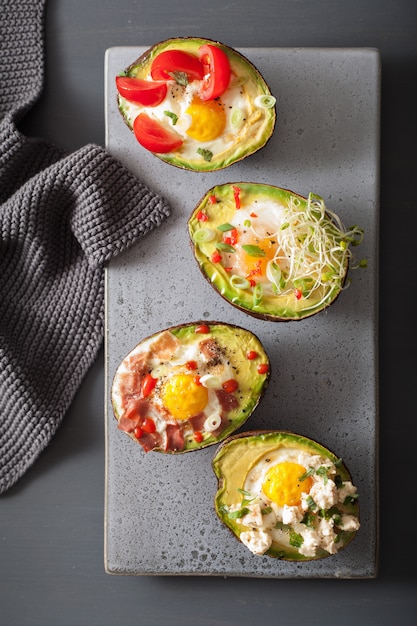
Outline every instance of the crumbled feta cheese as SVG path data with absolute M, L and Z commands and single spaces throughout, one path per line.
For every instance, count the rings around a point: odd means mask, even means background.
M 249 513 L 245 514 L 242 518 L 238 519 L 241 523 L 247 526 L 251 526 L 262 527 L 263 523 L 263 517 L 261 511 L 261 507 L 259 503 L 247 505 L 248 510 L 249 508 Z
M 329 478 L 326 482 L 321 479 L 316 481 L 312 487 L 309 494 L 313 499 L 319 509 L 328 509 L 334 505 L 338 502 L 338 494 L 335 482 Z
M 351 496 L 356 493 L 357 489 L 350 481 L 345 481 L 347 482 L 343 482 L 342 486 L 338 491 L 338 501 L 342 503 L 345 501 L 346 497 Z
M 253 531 L 248 531 L 240 533 L 240 539 L 242 542 L 252 553 L 260 555 L 264 554 L 270 547 L 272 542 L 272 538 L 270 534 L 261 530 L 255 530 Z
M 298 506 L 290 506 L 285 504 L 282 511 L 282 522 L 285 524 L 293 524 L 299 522 L 303 519 L 303 513 Z
M 339 525 L 342 530 L 347 531 L 354 531 L 358 530 L 360 526 L 358 518 L 352 515 L 345 514 L 341 516 L 341 521 Z
M 318 534 L 315 530 L 306 527 L 305 529 L 300 530 L 300 534 L 301 534 L 303 538 L 303 543 L 299 549 L 299 553 L 307 557 L 312 557 L 316 555 L 316 550 L 320 543 L 320 538 Z

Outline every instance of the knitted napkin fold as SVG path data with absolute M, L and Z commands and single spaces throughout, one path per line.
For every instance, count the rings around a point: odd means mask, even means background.
M 70 154 L 42 139 L 24 136 L 18 129 L 18 122 L 37 100 L 43 88 L 44 72 L 43 36 L 45 0 L 0 0 L 0 429 L 0 493 L 5 492 L 27 471 L 51 440 L 67 411 L 81 382 L 95 359 L 103 339 L 104 303 L 104 264 L 164 221 L 170 212 L 168 204 L 133 175 L 101 147 L 90 144 Z

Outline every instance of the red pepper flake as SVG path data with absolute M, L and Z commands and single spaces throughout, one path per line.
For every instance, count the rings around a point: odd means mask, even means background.
M 209 203 L 212 204 L 216 204 L 217 202 L 216 196 L 214 195 L 210 195 L 208 199 Z
M 238 233 L 237 229 L 234 228 L 223 235 L 223 239 L 224 243 L 225 243 L 232 246 L 236 245 L 238 241 Z
M 297 288 L 294 289 L 294 294 L 297 300 L 300 300 L 302 296 L 302 292 Z
M 210 333 L 210 329 L 208 325 L 206 324 L 202 324 L 198 326 L 197 326 L 195 330 L 195 333 L 203 334 L 207 334 Z
M 224 270 L 228 273 L 232 272 L 233 271 L 233 267 L 225 267 Z
M 235 392 L 238 388 L 238 384 L 237 380 L 233 379 L 232 379 L 225 381 L 222 385 L 223 390 L 227 393 L 231 393 Z
M 260 363 L 257 367 L 257 372 L 260 374 L 266 374 L 269 370 L 269 364 L 265 363 L 261 364 Z
M 202 442 L 204 437 L 202 433 L 200 431 L 196 431 L 194 434 L 194 439 L 197 443 L 201 443 Z
M 201 378 L 198 374 L 196 377 L 195 375 L 194 381 L 197 386 L 202 386 L 202 384 L 200 378 Z
M 258 357 L 258 353 L 256 352 L 257 351 L 251 350 L 247 352 L 246 357 L 249 360 L 254 360 Z
M 249 282 L 251 287 L 257 286 L 256 285 L 256 281 L 249 276 L 246 277 Z
M 256 213 L 252 212 L 250 213 L 250 217 L 255 218 L 259 217 L 258 216 Z
M 241 203 L 240 198 L 241 190 L 239 187 L 235 186 L 232 185 L 233 192 L 235 203 L 236 209 L 240 209 L 241 207 Z
M 222 256 L 218 251 L 214 251 L 211 257 L 211 261 L 214 263 L 218 263 L 222 260 Z
M 191 370 L 196 370 L 198 366 L 196 361 L 191 360 L 186 363 L 186 369 Z
M 206 213 L 203 212 L 205 211 L 200 210 L 197 214 L 197 220 L 204 222 L 208 221 L 208 217 Z

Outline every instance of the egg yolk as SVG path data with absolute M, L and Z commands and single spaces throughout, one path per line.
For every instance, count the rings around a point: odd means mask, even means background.
M 162 401 L 164 406 L 175 419 L 180 420 L 185 420 L 197 414 L 203 410 L 207 404 L 208 400 L 208 389 L 201 385 L 196 384 L 195 380 L 195 376 L 186 374 L 178 374 L 171 377 L 165 384 L 162 391 Z
M 263 493 L 273 502 L 282 507 L 283 505 L 294 506 L 298 506 L 301 502 L 301 493 L 309 493 L 313 483 L 311 477 L 307 477 L 303 480 L 299 480 L 307 470 L 302 465 L 291 462 L 283 462 L 270 467 L 266 474 L 265 480 L 262 486 Z
M 277 243 L 275 239 L 263 239 L 253 236 L 239 237 L 239 244 L 236 248 L 234 256 L 234 264 L 236 269 L 246 276 L 261 280 L 265 280 L 267 263 L 275 256 L 277 248 Z M 256 254 L 249 254 L 241 245 L 255 246 L 264 252 L 264 256 L 256 256 Z
M 194 98 L 190 106 L 187 108 L 186 113 L 191 116 L 191 123 L 186 132 L 189 136 L 198 141 L 203 142 L 209 141 L 217 138 L 223 133 L 226 123 L 226 115 L 223 107 L 218 101 L 209 101 L 203 102 L 198 98 Z

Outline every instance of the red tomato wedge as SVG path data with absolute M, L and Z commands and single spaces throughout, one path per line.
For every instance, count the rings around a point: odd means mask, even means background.
M 116 86 L 120 95 L 130 101 L 146 106 L 156 106 L 162 102 L 165 98 L 167 93 L 167 84 L 164 82 L 156 82 L 124 76 L 116 76 Z
M 198 57 L 180 50 L 165 50 L 155 57 L 152 63 L 150 72 L 153 80 L 170 80 L 175 79 L 179 82 L 181 74 L 185 74 L 189 83 L 195 80 L 202 80 L 204 75 L 204 69 L 202 64 Z
M 200 97 L 203 101 L 215 99 L 221 95 L 228 88 L 231 73 L 229 61 L 226 53 L 221 48 L 209 44 L 205 44 L 199 48 L 199 56 L 204 68 L 204 77 L 200 93 Z
M 166 128 L 162 124 L 145 113 L 140 113 L 135 119 L 133 125 L 133 130 L 136 138 L 142 146 L 152 152 L 161 153 L 167 153 L 176 150 L 184 143 L 177 133 Z

